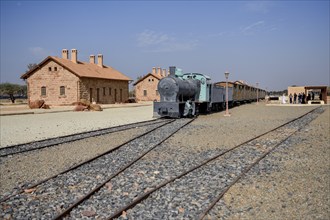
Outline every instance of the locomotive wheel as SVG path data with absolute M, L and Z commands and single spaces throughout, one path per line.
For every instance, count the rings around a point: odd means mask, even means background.
M 195 116 L 198 116 L 199 114 L 199 105 L 198 103 L 195 107 Z

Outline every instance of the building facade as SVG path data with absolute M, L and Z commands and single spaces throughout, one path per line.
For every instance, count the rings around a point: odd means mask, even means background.
M 295 93 L 296 94 L 298 95 L 299 93 L 307 95 L 306 96 L 307 98 L 308 94 L 313 93 L 316 95 L 317 95 L 314 100 L 318 100 L 322 101 L 326 104 L 329 103 L 327 95 L 328 93 L 328 86 L 322 85 L 324 86 L 321 85 L 317 86 L 289 86 L 288 89 L 288 96 L 291 94 L 293 97 Z M 308 101 L 307 99 L 306 101 Z
M 62 58 L 50 56 L 45 59 L 34 68 L 21 76 L 22 79 L 26 80 L 28 93 L 28 101 L 43 100 L 49 105 L 69 105 L 82 99 L 85 99 L 100 104 L 108 104 L 127 101 L 129 96 L 128 85 L 131 79 L 122 73 L 109 66 L 103 65 L 103 55 L 99 54 L 97 58 L 98 63 L 95 63 L 95 55 L 90 55 L 90 63 L 78 61 L 77 56 L 79 51 L 72 49 L 71 53 L 71 59 L 69 59 L 69 51 L 63 48 L 62 53 Z
M 154 66 L 151 73 L 149 73 L 143 77 L 133 84 L 135 87 L 135 96 L 137 101 L 158 101 L 160 100 L 160 96 L 157 89 L 157 86 L 160 79 L 168 75 L 166 69 L 161 69 L 160 66 L 157 70 Z

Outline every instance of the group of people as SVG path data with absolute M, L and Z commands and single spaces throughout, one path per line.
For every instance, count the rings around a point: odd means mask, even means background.
M 314 92 L 312 92 L 308 93 L 307 98 L 304 92 L 298 94 L 298 95 L 295 93 L 292 95 L 290 92 L 289 99 L 290 104 L 304 104 L 308 103 L 309 100 L 313 100 L 315 99 L 315 95 Z M 322 100 L 322 95 L 320 92 L 319 99 Z

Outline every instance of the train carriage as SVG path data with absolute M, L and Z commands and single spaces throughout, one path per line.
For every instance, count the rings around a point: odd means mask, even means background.
M 158 91 L 160 95 L 160 102 L 154 101 L 154 117 L 170 117 L 174 118 L 187 117 L 192 117 L 202 112 L 218 111 L 225 108 L 226 99 L 225 95 L 226 91 L 226 82 L 212 83 L 210 77 L 201 73 L 183 73 L 182 70 L 175 67 L 170 67 L 170 72 L 169 76 L 162 78 L 158 84 Z M 259 99 L 265 98 L 265 91 L 248 85 L 241 81 L 237 81 L 233 82 L 228 82 L 228 105 L 231 106 L 248 102 L 257 101 L 257 95 Z

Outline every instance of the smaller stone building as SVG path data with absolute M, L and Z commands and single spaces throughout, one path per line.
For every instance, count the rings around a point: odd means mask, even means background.
M 133 84 L 135 87 L 135 96 L 137 101 L 153 101 L 157 100 L 158 101 L 160 100 L 160 96 L 157 89 L 157 86 L 160 79 L 168 75 L 166 69 L 162 69 L 158 66 L 158 70 L 154 67 L 153 66 L 152 73 L 149 73 L 137 81 Z
M 62 49 L 62 58 L 54 56 L 49 56 L 46 58 L 34 68 L 21 76 L 22 79 L 26 80 L 27 84 L 28 101 L 43 100 L 49 105 L 69 105 L 82 99 L 84 99 L 101 104 L 108 104 L 127 101 L 129 96 L 128 85 L 131 79 L 117 70 L 109 66 L 103 64 L 103 54 L 98 54 L 97 59 L 98 63 L 95 63 L 95 56 L 90 54 L 90 62 L 82 62 L 78 60 L 78 52 L 75 48 L 71 50 L 71 59 L 69 59 L 69 51 L 66 49 Z
M 296 94 L 298 95 L 299 93 L 303 94 L 303 92 L 306 96 L 310 93 L 313 93 L 318 96 L 314 98 L 316 99 L 314 100 L 319 100 L 324 102 L 326 104 L 328 103 L 327 96 L 327 86 L 289 86 L 288 89 L 288 97 L 291 93 L 292 97 L 295 93 Z M 321 96 L 321 100 L 319 99 Z

